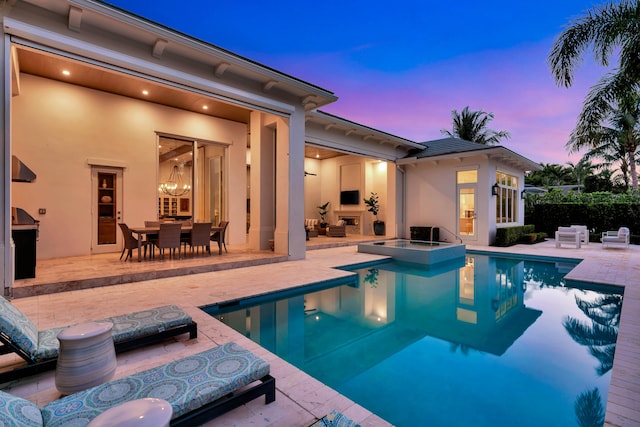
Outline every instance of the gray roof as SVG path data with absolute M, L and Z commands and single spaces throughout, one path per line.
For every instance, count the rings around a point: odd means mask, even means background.
M 436 140 L 421 142 L 425 147 L 422 151 L 418 152 L 415 156 L 417 158 L 421 158 L 438 156 L 447 154 L 486 150 L 496 147 L 492 145 L 486 145 L 453 137 L 445 138 Z
M 448 137 L 419 143 L 424 149 L 419 148 L 411 150 L 407 156 L 399 161 L 400 164 L 405 164 L 412 163 L 421 159 L 432 159 L 436 160 L 440 158 L 465 157 L 482 154 L 498 159 L 502 163 L 510 165 L 523 171 L 541 170 L 541 166 L 529 159 L 507 148 L 500 145 L 485 145 L 453 137 Z

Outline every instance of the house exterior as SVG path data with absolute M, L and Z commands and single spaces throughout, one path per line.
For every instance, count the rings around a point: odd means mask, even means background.
M 374 191 L 380 196 L 387 237 L 407 236 L 410 225 L 431 224 L 456 230 L 456 174 L 461 165 L 476 172 L 477 222 L 474 242 L 490 242 L 496 225 L 490 222 L 496 211 L 487 195 L 497 171 L 514 175 L 522 187 L 522 171 L 532 169 L 535 164 L 501 147 L 484 147 L 462 153 L 434 153 L 423 145 L 318 110 L 338 99 L 332 92 L 96 0 L 0 0 L 4 40 L 0 52 L 2 56 L 3 101 L 0 165 L 3 183 L 0 193 L 0 261 L 5 294 L 14 281 L 15 233 L 25 225 L 15 224 L 17 207 L 38 221 L 37 259 L 121 252 L 122 236 L 116 226 L 120 221 L 134 226 L 164 217 L 205 222 L 229 221 L 228 244 L 245 244 L 254 249 L 268 249 L 272 240 L 275 251 L 295 259 L 305 258 L 304 218 L 319 218 L 316 206 L 330 201 L 329 223 L 347 217 L 351 233 L 372 234 L 372 218 L 361 200 Z M 509 223 L 522 222 L 521 202 L 510 198 L 517 206 L 508 215 Z M 11 173 L 27 168 L 35 173 L 35 179 L 14 180 Z M 356 194 L 358 203 L 341 200 L 342 192 Z M 429 199 L 427 190 L 437 195 Z
M 444 138 L 422 143 L 422 149 L 396 162 L 405 170 L 406 190 L 405 196 L 406 222 L 408 226 L 428 226 L 440 228 L 440 240 L 455 241 L 471 244 L 489 245 L 494 241 L 497 228 L 502 226 L 521 225 L 524 221 L 524 205 L 522 199 L 524 188 L 524 176 L 527 171 L 540 170 L 540 165 L 502 146 L 490 146 L 454 138 Z

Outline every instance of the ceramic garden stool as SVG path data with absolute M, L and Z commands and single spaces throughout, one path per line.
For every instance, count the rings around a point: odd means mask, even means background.
M 104 412 L 90 422 L 87 427 L 169 427 L 173 411 L 171 405 L 167 401 L 156 398 L 144 398 L 127 402 L 113 407 Z
M 107 322 L 88 322 L 69 327 L 59 332 L 57 336 L 60 343 L 60 348 L 57 363 L 55 377 L 56 388 L 63 394 L 72 394 L 109 381 L 115 373 L 117 365 L 113 340 L 111 331 L 114 324 Z

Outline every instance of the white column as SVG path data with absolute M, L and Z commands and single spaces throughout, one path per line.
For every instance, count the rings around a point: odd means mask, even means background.
M 0 260 L 3 284 L 3 291 L 4 295 L 9 295 L 13 282 L 13 263 L 11 239 L 11 205 L 10 192 L 11 184 L 10 167 L 11 155 L 10 122 L 11 88 L 10 57 L 10 45 L 9 36 L 5 34 L 2 45 L 0 47 L 0 55 L 3 59 L 3 65 L 0 71 L 3 83 L 3 99 L 0 117 L 0 129 L 4 130 L 0 134 L 0 146 L 3 148 L 0 151 L 0 173 L 4 178 L 0 187 L 0 200 L 2 200 L 2 209 L 0 209 L 0 241 L 3 243 L 0 246 Z

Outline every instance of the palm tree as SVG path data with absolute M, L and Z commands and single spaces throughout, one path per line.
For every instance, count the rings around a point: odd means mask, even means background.
M 595 167 L 589 160 L 584 157 L 575 164 L 571 162 L 567 162 L 567 170 L 572 176 L 574 181 L 578 186 L 578 193 L 584 186 L 585 179 L 589 176 L 593 174 Z
M 627 152 L 624 146 L 618 141 L 611 144 L 606 143 L 597 145 L 587 152 L 582 158 L 586 160 L 599 159 L 603 161 L 594 164 L 594 169 L 602 171 L 606 169 L 608 170 L 610 165 L 617 165 L 620 171 L 620 175 L 616 175 L 615 180 L 618 184 L 623 186 L 626 192 L 630 185 L 630 176 Z
M 637 160 L 636 153 L 640 145 L 640 96 L 638 92 L 630 91 L 618 95 L 617 99 L 611 101 L 603 98 L 597 85 L 589 94 L 578 119 L 578 123 L 572 133 L 569 141 L 566 145 L 570 152 L 575 152 L 585 147 L 599 148 L 611 146 L 610 150 L 622 149 L 631 180 L 633 190 L 638 190 L 638 181 L 636 169 Z
M 457 110 L 452 110 L 453 126 L 452 131 L 441 129 L 441 133 L 448 135 L 452 137 L 457 137 L 465 140 L 487 145 L 499 144 L 501 139 L 510 139 L 510 134 L 505 131 L 497 131 L 487 128 L 488 124 L 494 117 L 493 113 L 489 113 L 482 111 L 470 111 L 468 106 L 465 106 L 460 114 Z
M 640 5 L 638 1 L 624 0 L 619 2 L 610 2 L 591 11 L 573 21 L 560 35 L 556 41 L 548 58 L 554 78 L 559 86 L 570 87 L 573 82 L 574 70 L 587 49 L 592 48 L 595 60 L 600 64 L 607 67 L 613 54 L 619 54 L 619 63 L 612 73 L 606 74 L 590 92 L 585 102 L 577 125 L 567 146 L 573 151 L 589 146 L 601 145 L 598 135 L 605 136 L 597 130 L 615 109 L 612 105 L 617 104 L 617 110 L 624 116 L 630 114 L 631 121 L 619 122 L 619 133 L 616 137 L 624 144 L 628 157 L 633 189 L 638 189 L 635 168 L 635 150 L 638 146 L 637 123 L 638 116 L 634 115 L 633 98 L 637 98 L 640 82 Z

